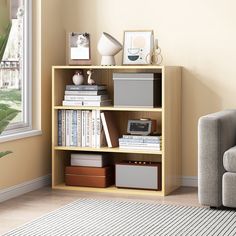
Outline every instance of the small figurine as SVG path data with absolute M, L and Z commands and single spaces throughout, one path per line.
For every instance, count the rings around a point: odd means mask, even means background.
M 95 84 L 95 82 L 91 77 L 93 72 L 91 71 L 93 70 L 89 70 L 87 71 L 88 77 L 87 82 L 90 86 L 91 85 Z
M 82 71 L 81 70 L 77 70 L 73 76 L 72 79 L 74 84 L 77 85 L 82 85 L 84 81 L 84 77 Z

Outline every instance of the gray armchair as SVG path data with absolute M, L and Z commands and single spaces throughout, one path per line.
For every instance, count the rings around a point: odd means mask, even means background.
M 236 207 L 236 110 L 227 110 L 200 117 L 198 125 L 198 192 L 199 202 L 203 205 L 214 207 L 219 207 L 223 205 L 227 207 Z

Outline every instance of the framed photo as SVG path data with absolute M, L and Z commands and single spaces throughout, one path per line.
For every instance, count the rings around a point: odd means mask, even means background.
M 143 31 L 126 31 L 124 32 L 123 53 L 123 64 L 126 65 L 145 65 L 150 64 L 150 56 L 153 50 L 154 40 L 153 30 L 145 30 Z
M 68 64 L 71 65 L 91 65 L 91 59 L 90 40 L 90 35 L 87 33 L 86 32 L 82 33 L 74 32 L 70 32 L 68 36 L 68 41 L 67 45 L 68 49 L 67 50 Z

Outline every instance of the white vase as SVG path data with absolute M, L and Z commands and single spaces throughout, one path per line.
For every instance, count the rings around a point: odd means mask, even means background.
M 103 33 L 98 43 L 97 48 L 99 52 L 102 56 L 101 63 L 101 65 L 116 65 L 114 56 L 122 49 L 122 44 L 119 42 L 113 37 L 107 33 L 103 32 Z
M 72 78 L 74 84 L 77 85 L 82 85 L 84 81 L 84 76 L 83 75 L 78 73 L 77 71 Z

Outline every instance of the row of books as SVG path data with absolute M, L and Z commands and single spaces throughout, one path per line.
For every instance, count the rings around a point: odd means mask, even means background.
M 105 146 L 112 147 L 117 147 L 119 135 L 118 130 L 114 123 L 114 118 L 111 112 L 107 112 L 98 110 L 58 110 L 58 146 L 63 146 L 92 147 L 97 148 Z
M 66 146 L 89 147 L 101 147 L 105 145 L 104 134 L 102 127 L 100 112 L 99 110 L 91 110 L 93 111 L 85 110 L 58 110 L 58 146 Z
M 119 138 L 119 148 L 136 149 L 155 150 L 156 150 L 160 151 L 162 148 L 162 136 L 147 136 L 129 135 L 123 135 L 122 138 Z
M 111 101 L 108 96 L 107 91 L 107 86 L 105 85 L 67 85 L 66 87 L 64 99 L 62 103 L 63 106 L 107 106 L 111 105 Z

